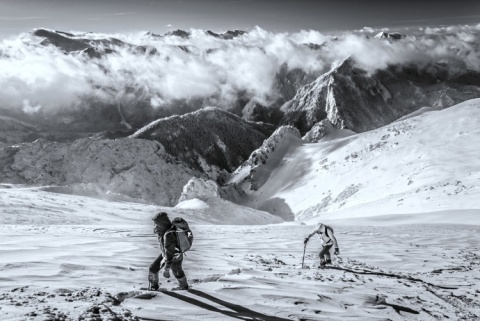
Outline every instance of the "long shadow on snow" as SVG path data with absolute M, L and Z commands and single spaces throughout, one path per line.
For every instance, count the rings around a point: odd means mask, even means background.
M 365 270 L 355 270 L 347 268 L 334 266 L 328 266 L 325 268 L 332 269 L 341 270 L 356 274 L 373 275 L 391 277 L 393 278 L 409 280 L 409 281 L 423 283 L 423 284 L 442 289 L 458 289 L 458 287 L 448 286 L 438 285 L 425 281 L 421 279 L 389 273 L 373 271 Z
M 230 317 L 235 318 L 242 320 L 255 321 L 289 321 L 291 320 L 267 315 L 251 310 L 240 305 L 234 304 L 214 297 L 208 294 L 198 290 L 190 289 L 188 292 L 218 304 L 222 305 L 231 310 L 236 311 L 234 312 L 220 309 L 215 307 L 211 305 L 190 297 L 181 294 L 176 292 L 162 292 L 165 294 L 188 303 L 210 311 L 220 313 L 226 315 Z

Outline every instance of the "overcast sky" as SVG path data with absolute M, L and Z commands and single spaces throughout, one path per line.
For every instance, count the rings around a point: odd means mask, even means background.
M 480 23 L 480 0 L 457 0 L 453 1 L 437 0 L 327 0 L 308 1 L 304 0 L 81 0 L 0 0 L 0 35 L 16 34 L 40 27 L 69 31 L 117 32 L 148 31 L 161 33 L 171 29 L 185 29 L 194 28 L 209 29 L 217 32 L 232 29 L 249 29 L 257 25 L 267 30 L 281 32 L 285 31 L 293 32 L 305 29 L 324 31 L 346 30 L 359 29 L 366 26 L 399 28 L 403 26 L 469 24 Z

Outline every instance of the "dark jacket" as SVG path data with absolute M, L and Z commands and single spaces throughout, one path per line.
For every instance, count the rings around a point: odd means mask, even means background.
M 175 262 L 183 258 L 183 255 L 176 246 L 177 244 L 177 237 L 175 232 L 175 227 L 172 227 L 163 233 L 157 235 L 161 250 L 164 260 L 166 270 L 170 270 L 172 262 Z

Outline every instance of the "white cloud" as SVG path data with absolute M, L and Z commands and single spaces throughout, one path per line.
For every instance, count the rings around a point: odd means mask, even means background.
M 332 62 L 350 56 L 356 60 L 359 66 L 370 72 L 395 64 L 425 63 L 433 61 L 461 61 L 474 70 L 480 69 L 478 48 L 474 45 L 479 41 L 480 25 L 431 28 L 415 31 L 415 35 L 398 41 L 368 38 L 361 33 L 342 34 L 337 38 L 312 30 L 295 33 L 272 33 L 257 27 L 242 36 L 229 40 L 223 40 L 207 35 L 201 30 L 189 30 L 192 36 L 188 39 L 172 36 L 159 38 L 137 34 L 120 35 L 90 34 L 78 34 L 79 37 L 95 40 L 113 37 L 137 46 L 144 45 L 156 50 L 155 55 L 133 50 L 128 46 L 105 45 L 115 52 L 106 54 L 100 59 L 92 59 L 78 53 L 66 54 L 53 46 L 38 45 L 40 38 L 24 35 L 12 40 L 4 40 L 0 45 L 0 107 L 20 108 L 27 112 L 74 107 L 88 98 L 94 101 L 130 105 L 140 96 L 154 108 L 168 107 L 175 100 L 209 98 L 208 102 L 223 107 L 229 106 L 237 97 L 239 93 L 265 100 L 275 96 L 273 87 L 275 75 L 284 63 L 290 68 L 300 68 L 308 72 L 318 74 L 329 69 Z M 373 32 L 374 28 L 364 27 L 361 32 Z M 320 48 L 311 48 L 305 44 L 317 44 Z

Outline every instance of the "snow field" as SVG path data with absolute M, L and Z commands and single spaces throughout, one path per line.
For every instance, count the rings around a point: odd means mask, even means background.
M 111 218 L 97 215 L 94 225 L 79 224 L 3 224 L 0 228 L 1 241 L 0 254 L 0 315 L 2 320 L 44 320 L 50 317 L 62 320 L 111 320 L 114 316 L 121 320 L 232 320 L 255 318 L 262 320 L 435 320 L 444 318 L 474 320 L 480 316 L 478 297 L 480 287 L 475 280 L 479 275 L 480 255 L 479 226 L 443 224 L 415 224 L 422 215 L 412 215 L 406 225 L 403 220 L 385 227 L 385 220 L 373 218 L 331 221 L 340 245 L 341 255 L 334 258 L 334 266 L 345 270 L 317 269 L 320 240 L 314 236 L 307 246 L 305 262 L 309 268 L 302 269 L 303 239 L 315 226 L 295 222 L 256 226 L 190 224 L 195 236 L 194 245 L 185 258 L 183 266 L 193 290 L 164 293 L 153 293 L 139 290 L 147 285 L 147 269 L 160 250 L 149 221 L 149 207 L 142 204 L 106 202 L 102 206 L 138 207 L 137 216 L 112 223 Z M 170 288 L 176 286 L 176 281 L 161 279 L 163 287 Z M 68 218 L 69 212 L 64 210 L 63 215 Z

